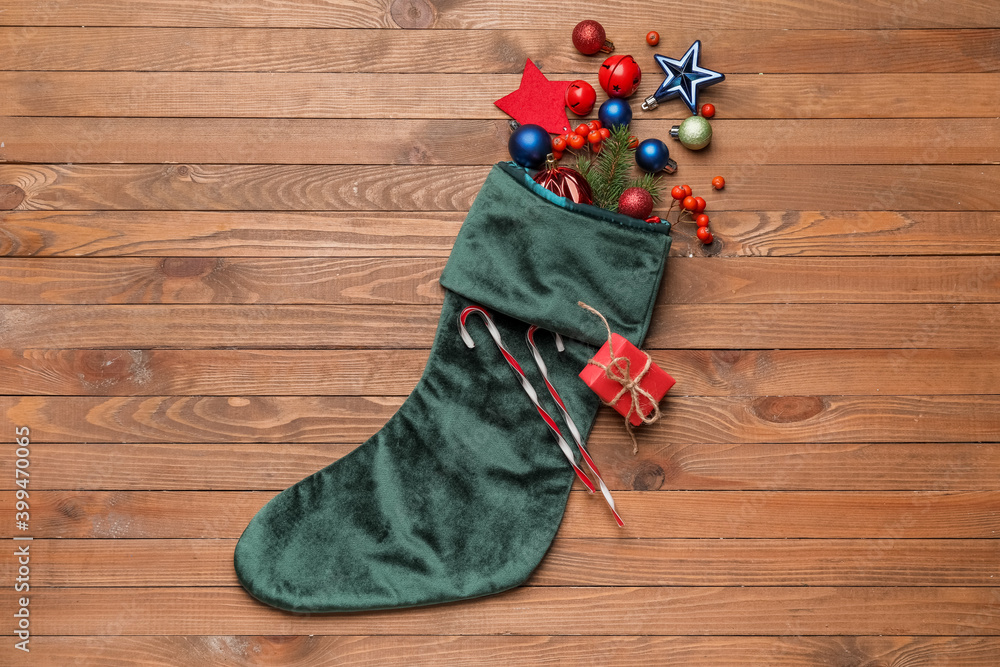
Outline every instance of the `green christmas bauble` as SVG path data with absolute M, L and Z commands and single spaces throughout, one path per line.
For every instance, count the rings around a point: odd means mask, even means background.
M 678 139 L 686 148 L 693 150 L 699 150 L 704 148 L 710 143 L 712 135 L 712 127 L 708 120 L 698 114 L 687 118 L 678 126 L 671 128 L 670 135 Z

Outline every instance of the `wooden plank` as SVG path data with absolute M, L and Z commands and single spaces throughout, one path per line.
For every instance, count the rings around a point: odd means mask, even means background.
M 12 305 L 5 307 L 0 345 L 12 349 L 31 347 L 54 348 L 276 348 L 429 348 L 441 315 L 439 306 L 354 305 L 156 305 L 59 305 Z M 994 324 L 1000 317 L 999 304 L 769 304 L 685 304 L 660 306 L 655 312 L 645 344 L 647 348 L 710 349 L 925 348 L 959 345 L 965 349 L 995 349 L 998 335 Z
M 786 538 L 895 540 L 900 539 L 993 539 L 1000 528 L 1000 491 L 861 491 L 848 493 L 835 491 L 617 491 L 614 500 L 627 526 L 618 528 L 599 495 L 588 495 L 582 488 L 571 493 L 559 535 L 565 538 Z M 238 538 L 253 515 L 277 493 L 270 491 L 32 491 L 30 530 L 34 538 L 84 539 L 165 538 L 209 539 Z M 0 508 L 13 515 L 14 491 L 0 491 Z
M 39 27 L 29 32 L 20 27 L 0 27 L 0 60 L 8 70 L 128 71 L 398 72 L 423 73 L 521 73 L 528 56 L 547 74 L 568 73 L 593 75 L 593 61 L 578 54 L 562 30 L 540 29 L 410 30 L 393 32 L 389 38 L 379 29 L 196 28 L 186 29 L 95 27 Z M 787 73 L 992 72 L 1000 67 L 994 48 L 999 32 L 994 29 L 886 30 L 735 29 L 707 31 L 699 36 L 713 68 L 726 73 Z M 632 29 L 613 35 L 618 50 L 623 53 L 646 52 L 642 31 Z M 689 35 L 663 30 L 657 53 L 682 54 L 691 43 Z M 435 58 L 413 58 L 416 53 L 435 53 Z M 469 58 L 470 53 L 490 55 L 482 58 Z
M 478 664 L 486 654 L 496 664 L 525 665 L 535 663 L 558 666 L 633 667 L 637 664 L 682 664 L 688 667 L 744 667 L 751 664 L 778 667 L 810 667 L 854 660 L 861 664 L 904 664 L 910 667 L 938 667 L 958 664 L 967 667 L 994 667 L 1000 641 L 997 637 L 784 636 L 779 637 L 723 636 L 704 637 L 678 636 L 393 636 L 216 636 L 194 635 L 186 636 L 118 636 L 70 637 L 47 636 L 44 640 L 45 655 L 66 665 L 74 659 L 89 664 L 153 667 L 174 667 L 181 664 L 295 665 L 299 667 L 321 667 L 334 658 L 339 666 L 378 667 L 387 664 L 405 664 L 419 667 Z
M 573 586 L 669 586 L 995 586 L 995 564 L 1000 553 L 998 540 L 784 540 L 762 539 L 726 540 L 683 539 L 669 540 L 557 539 L 526 586 Z M 32 542 L 31 588 L 68 587 L 146 587 L 239 586 L 231 561 L 236 539 L 192 540 L 188 539 L 38 540 Z
M 745 258 L 708 261 L 701 258 L 673 258 L 668 262 L 659 304 L 736 303 L 806 303 L 971 302 L 993 302 L 1000 298 L 1000 257 L 985 256 L 972 258 L 941 258 L 882 257 L 867 259 L 841 258 Z
M 968 443 L 758 444 L 662 444 L 645 437 L 638 457 L 607 433 L 598 433 L 588 446 L 601 468 L 603 478 L 611 490 L 915 490 L 991 490 L 1000 487 L 1000 448 L 996 444 Z M 231 444 L 225 443 L 166 443 L 156 444 L 42 443 L 31 448 L 32 489 L 41 490 L 282 490 L 349 453 L 358 443 Z M 3 489 L 16 489 L 13 476 L 0 485 Z
M 550 20 L 566 10 L 563 1 L 548 0 L 530 5 L 512 7 L 498 0 L 480 2 L 408 4 L 377 0 L 349 1 L 307 0 L 290 5 L 237 0 L 221 4 L 205 5 L 197 1 L 136 0 L 126 5 L 110 0 L 78 0 L 72 3 L 47 3 L 40 8 L 33 0 L 9 0 L 0 20 L 4 26 L 171 26 L 214 27 L 218 26 L 359 28 L 414 27 L 489 29 L 538 28 L 539 16 Z M 828 0 L 822 3 L 802 2 L 741 6 L 737 12 L 726 0 L 713 0 L 703 3 L 688 21 L 689 29 L 713 30 L 755 28 L 907 29 L 914 28 L 994 27 L 998 22 L 996 6 L 986 0 L 974 0 L 928 8 L 927 3 L 913 3 L 902 6 L 889 0 Z M 648 7 L 620 1 L 611 3 L 588 0 L 574 5 L 575 14 L 600 16 L 614 37 L 616 32 L 643 30 L 649 25 Z
M 22 212 L 0 212 L 0 254 L 22 256 L 116 256 L 121 255 L 196 256 L 240 255 L 253 256 L 427 256 L 448 257 L 465 212 L 319 213 L 214 212 L 116 211 L 73 212 L 63 211 L 27 211 Z M 993 234 L 989 242 L 1000 248 Z M 992 223 L 983 219 L 983 226 Z
M 646 343 L 647 347 L 712 348 L 744 349 L 757 348 L 871 348 L 892 347 L 911 348 L 946 347 L 955 343 L 957 335 L 964 348 L 994 347 L 998 339 L 995 323 L 1000 315 L 993 304 L 768 304 L 732 305 L 714 304 L 705 306 L 689 305 L 663 306 L 655 311 Z
M 116 256 L 199 257 L 242 256 L 295 257 L 448 256 L 465 212 L 338 212 L 318 213 L 296 212 L 106 211 L 0 211 L 0 255 L 41 257 L 60 256 Z M 695 239 L 690 225 L 674 226 L 671 257 L 712 254 L 722 257 L 764 256 L 787 257 L 906 255 L 959 255 L 1000 254 L 1000 238 L 994 231 L 1000 223 L 1000 212 L 851 211 L 841 212 L 798 211 L 712 212 L 713 230 L 719 240 L 708 249 Z
M 507 118 L 492 102 L 519 87 L 520 74 L 286 73 L 277 77 L 268 73 L 244 72 L 0 72 L 0 88 L 6 91 L 7 114 L 17 116 L 107 116 L 303 118 Z M 842 74 L 774 74 L 762 76 L 755 74 L 728 74 L 725 85 L 712 89 L 710 100 L 726 111 L 726 118 L 995 118 L 995 91 L 1000 85 L 1000 73 L 877 73 L 852 75 L 847 86 Z M 637 100 L 653 93 L 660 80 L 655 76 L 636 91 Z M 475 103 L 456 105 L 455 99 L 468 99 L 470 89 L 475 91 Z M 962 95 L 941 95 L 940 90 L 962 90 Z M 681 113 L 679 105 L 655 114 Z M 386 91 L 391 91 L 392 103 L 386 104 Z
M 14 424 L 30 426 L 34 442 L 194 443 L 211 442 L 278 443 L 283 442 L 362 443 L 382 426 L 403 402 L 399 397 L 258 396 L 177 397 L 153 396 L 131 397 L 24 397 L 0 397 L 0 409 Z M 1000 441 L 1000 396 L 864 396 L 671 397 L 663 406 L 663 419 L 638 435 L 641 443 L 738 443 L 991 442 Z M 614 442 L 625 442 L 621 418 L 609 411 L 599 413 L 593 434 Z
M 485 165 L 509 159 L 505 138 L 510 133 L 505 120 L 460 120 L 280 119 L 0 117 L 0 136 L 7 137 L 0 148 L 0 162 L 144 163 L 381 164 Z M 739 165 L 751 154 L 755 164 L 929 164 L 996 163 L 996 153 L 990 149 L 1000 143 L 1000 119 L 918 119 L 714 120 L 714 140 L 711 151 L 683 152 L 683 166 Z M 638 118 L 632 125 L 637 137 L 666 136 L 675 120 Z M 365 142 L 343 142 L 345 136 L 364 136 Z M 933 137 L 933 146 L 928 148 L 928 137 Z
M 13 304 L 293 304 L 441 304 L 445 292 L 437 282 L 445 263 L 444 258 L 254 258 L 196 257 L 118 258 L 8 258 L 0 262 L 0 303 Z M 1000 262 L 996 256 L 940 258 L 879 257 L 875 258 L 672 258 L 668 263 L 658 304 L 769 303 L 992 303 L 1000 301 Z
M 0 363 L 6 371 L 0 378 L 0 395 L 90 395 L 97 396 L 182 395 L 278 395 L 407 396 L 418 381 L 428 360 L 428 350 L 200 350 L 0 349 Z M 678 381 L 669 396 L 690 396 L 859 395 L 941 395 L 998 393 L 1000 354 L 997 350 L 879 349 L 875 350 L 759 350 L 755 351 L 651 350 L 654 361 Z
M 445 292 L 437 282 L 446 261 L 442 258 L 358 258 L 354 259 L 292 258 L 245 258 L 169 257 L 165 258 L 8 258 L 0 262 L 0 303 L 53 303 L 74 304 L 97 303 L 213 303 L 226 304 L 249 303 L 332 303 L 441 304 Z M 963 267 L 949 273 L 951 280 L 960 284 L 973 280 L 979 272 L 980 258 L 969 258 Z
M 391 211 L 467 211 L 487 176 L 490 167 L 295 165 L 0 165 L 0 182 L 19 186 L 27 194 L 17 209 L 227 210 L 270 211 L 310 210 Z M 807 210 L 825 207 L 847 210 L 1000 210 L 1000 165 L 829 165 L 759 165 L 726 171 L 727 187 L 718 195 L 710 194 L 709 212 L 765 209 L 780 200 L 792 209 Z M 708 165 L 687 167 L 683 179 L 706 189 L 721 167 Z M 922 187 L 928 182 L 935 182 L 936 188 Z M 729 230 L 723 221 L 720 231 Z
M 401 610 L 347 614 L 289 614 L 261 605 L 240 589 L 207 587 L 201 588 L 131 588 L 126 599 L 118 589 L 42 589 L 31 595 L 37 635 L 229 634 L 420 634 L 430 627 L 442 634 L 558 634 L 572 628 L 591 635 L 736 634 L 854 635 L 903 633 L 920 635 L 995 634 L 1000 628 L 997 588 L 876 588 L 785 587 L 765 588 L 524 588 L 476 600 Z M 5 591 L 2 600 L 10 608 L 13 595 Z

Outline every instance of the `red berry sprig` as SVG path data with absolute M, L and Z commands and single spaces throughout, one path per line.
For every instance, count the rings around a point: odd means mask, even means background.
M 710 229 L 710 217 L 704 213 L 707 206 L 706 200 L 699 196 L 694 196 L 692 189 L 688 184 L 674 186 L 671 191 L 672 202 L 667 212 L 667 216 L 676 204 L 680 210 L 676 222 L 682 222 L 682 216 L 687 215 L 689 219 L 695 222 L 697 226 L 696 236 L 705 245 L 711 244 L 715 239 Z M 716 180 L 724 182 L 721 176 L 713 180 L 713 187 L 719 190 L 721 186 L 717 186 Z
M 576 152 L 589 144 L 591 150 L 595 153 L 600 152 L 603 141 L 610 137 L 610 131 L 602 126 L 600 120 L 593 120 L 586 123 L 582 123 L 568 133 L 556 137 L 552 140 L 553 158 L 557 160 L 561 159 L 565 150 L 570 149 Z

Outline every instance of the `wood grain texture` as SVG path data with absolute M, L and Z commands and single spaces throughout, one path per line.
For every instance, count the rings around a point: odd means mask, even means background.
M 306 304 L 441 304 L 445 292 L 437 282 L 446 261 L 440 258 L 275 258 L 172 257 L 166 258 L 8 258 L 0 263 L 0 303 L 23 304 Z M 793 258 L 718 259 L 678 257 L 669 260 L 657 304 L 770 303 L 994 303 L 1000 301 L 1000 265 L 993 256 L 942 258 L 904 258 L 900 257 L 811 259 Z
M 0 148 L 0 162 L 149 163 L 165 162 L 230 164 L 249 163 L 273 164 L 484 165 L 510 159 L 503 138 L 510 134 L 505 120 L 449 120 L 295 119 L 0 117 L 0 136 L 7 137 Z M 995 118 L 913 119 L 842 119 L 728 120 L 721 118 L 712 122 L 715 139 L 708 150 L 683 152 L 684 177 L 689 166 L 721 167 L 728 175 L 750 153 L 757 164 L 996 164 L 995 146 L 1000 145 L 1000 121 Z M 631 126 L 638 136 L 666 137 L 675 120 L 636 118 Z M 343 137 L 364 136 L 364 142 L 345 142 Z M 729 192 L 712 193 L 711 201 L 720 200 Z
M 329 28 L 396 27 L 399 21 L 393 19 L 393 3 L 382 0 L 342 1 L 308 0 L 290 5 L 283 3 L 260 4 L 249 0 L 239 0 L 208 6 L 196 1 L 138 0 L 125 6 L 113 0 L 81 0 L 70 4 L 50 3 L 40 7 L 30 0 L 9 0 L 1 25 L 28 26 L 51 25 L 174 26 L 321 27 Z M 889 0 L 832 0 L 739 6 L 720 0 L 704 3 L 689 23 L 689 28 L 707 30 L 758 28 L 908 29 L 913 28 L 996 27 L 997 8 L 987 0 L 977 0 L 931 8 L 924 3 L 900 5 Z M 548 0 L 529 6 L 510 7 L 499 0 L 467 0 L 448 4 L 418 3 L 431 17 L 423 27 L 490 29 L 537 29 L 540 18 L 558 16 L 566 7 L 558 0 Z M 649 24 L 650 16 L 663 13 L 622 0 L 602 1 L 589 0 L 574 5 L 576 13 L 601 16 L 607 28 L 621 30 Z M 402 3 L 395 16 L 405 20 L 406 3 Z
M 644 441 L 637 457 L 617 438 L 601 432 L 587 445 L 611 490 L 660 490 L 993 490 L 1000 486 L 1000 448 L 996 443 L 945 443 L 671 444 L 662 446 Z M 46 443 L 35 446 L 31 454 L 32 486 L 36 490 L 282 490 L 345 456 L 361 443 L 295 443 L 286 444 L 168 443 L 109 444 L 93 443 Z M 0 485 L 8 490 L 16 489 L 13 478 Z
M 34 442 L 132 442 L 361 443 L 377 431 L 402 404 L 401 397 L 256 396 L 225 396 L 55 397 L 0 397 L 0 410 L 12 423 L 30 425 Z M 1000 442 L 1000 396 L 781 396 L 675 397 L 666 402 L 658 425 L 640 432 L 639 440 L 666 446 L 670 443 L 849 443 L 878 442 Z M 594 437 L 627 441 L 620 416 L 604 410 L 595 421 Z
M 601 586 L 611 578 L 623 586 L 986 586 L 995 586 L 995 563 L 1000 553 L 997 540 L 919 539 L 889 541 L 869 540 L 797 540 L 615 539 L 558 538 L 526 585 L 536 587 L 569 586 Z M 233 539 L 122 539 L 116 540 L 40 539 L 31 544 L 38 564 L 32 573 L 32 587 L 143 587 L 240 586 L 230 561 L 237 541 Z
M 0 323 L 0 345 L 6 348 L 42 347 L 59 348 L 135 348 L 158 347 L 181 348 L 354 348 L 361 347 L 395 349 L 431 346 L 441 312 L 438 306 L 363 305 L 189 305 L 93 305 L 14 305 L 6 307 L 4 320 Z M 1000 304 L 772 304 L 684 304 L 661 306 L 654 315 L 646 343 L 649 348 L 713 349 L 918 348 L 945 347 L 958 343 L 965 349 L 995 349 L 998 337 L 995 323 L 1000 316 Z
M 69 212 L 62 211 L 0 212 L 0 254 L 20 256 L 128 256 L 132 255 L 189 256 L 243 255 L 250 256 L 300 256 L 304 254 L 319 256 L 425 256 L 448 257 L 465 214 L 456 212 L 329 213 L 193 212 L 146 211 L 141 213 L 117 211 Z
M 407 396 L 420 378 L 429 356 L 429 350 L 370 350 L 86 349 L 73 350 L 37 349 L 0 350 L 0 362 L 7 371 L 0 379 L 0 393 L 14 395 L 56 395 L 127 396 L 152 395 L 262 395 Z M 937 395 L 998 393 L 997 377 L 1000 373 L 1000 354 L 995 350 L 962 350 L 932 349 L 707 351 L 705 350 L 651 350 L 652 359 L 678 381 L 669 396 L 765 396 L 830 394 L 835 395 Z
M 886 546 L 899 539 L 931 538 L 994 539 L 1000 526 L 1000 491 L 862 491 L 846 493 L 835 491 L 618 491 L 615 495 L 616 506 L 627 526 L 618 528 L 600 497 L 588 494 L 581 486 L 571 494 L 558 536 L 566 538 L 763 538 L 868 539 L 873 546 L 884 539 Z M 277 493 L 267 491 L 38 491 L 32 494 L 32 533 L 35 538 L 85 539 L 152 538 L 182 538 L 193 539 L 238 538 L 254 514 Z M 1 491 L 0 509 L 13 513 L 14 491 Z
M 643 634 L 648 635 L 778 634 L 829 635 L 881 634 L 952 635 L 995 634 L 1000 628 L 1000 590 L 993 588 L 843 588 L 815 587 L 731 588 L 630 587 L 522 588 L 505 594 L 451 604 L 384 612 L 298 615 L 279 611 L 251 601 L 245 591 L 229 588 L 131 588 L 126 599 L 115 589 L 41 589 L 32 597 L 38 614 L 37 631 L 40 635 L 59 634 L 188 634 L 289 634 L 334 635 L 362 633 L 417 634 L 425 627 L 434 626 L 440 634 L 557 634 L 568 624 L 589 635 Z M 9 592 L 1 598 L 9 605 Z
M 381 29 L 181 28 L 89 27 L 0 28 L 0 56 L 7 70 L 150 71 L 382 72 L 387 73 L 520 73 L 528 57 L 546 74 L 568 73 L 593 75 L 593 63 L 575 50 L 563 31 L 533 27 L 510 30 L 453 29 L 396 31 L 389 36 Z M 879 30 L 747 29 L 708 30 L 699 35 L 705 54 L 711 54 L 710 66 L 726 73 L 788 73 L 997 72 L 995 52 L 998 29 Z M 657 52 L 682 54 L 692 41 L 684 34 L 663 30 Z M 616 48 L 624 53 L 647 51 L 642 32 L 615 33 Z M 419 53 L 435 53 L 434 58 L 414 58 Z M 58 42 L 60 49 L 48 48 Z
M 465 214 L 461 212 L 247 212 L 151 211 L 133 212 L 99 210 L 91 211 L 28 211 L 0 212 L 0 255 L 26 257 L 116 256 L 217 257 L 222 256 L 319 257 L 423 256 L 447 257 Z M 874 256 L 903 254 L 924 256 L 998 254 L 1000 242 L 994 230 L 1000 223 L 1000 213 L 992 211 L 770 211 L 748 212 L 712 210 L 713 232 L 719 240 L 708 248 L 696 240 L 689 225 L 680 224 L 672 230 L 671 256 L 770 257 Z
M 402 663 L 419 667 L 434 667 L 445 664 L 469 667 L 482 664 L 483 654 L 498 664 L 531 664 L 600 667 L 632 667 L 636 664 L 681 664 L 691 667 L 744 667 L 749 664 L 765 664 L 777 667 L 800 667 L 836 664 L 847 657 L 861 664 L 904 664 L 910 667 L 993 667 L 1000 641 L 996 637 L 804 636 L 762 637 L 740 636 L 412 636 L 405 636 L 194 635 L 186 636 L 141 636 L 45 637 L 46 653 L 57 660 L 77 660 L 115 667 L 175 667 L 178 660 L 188 664 L 220 662 L 233 665 L 285 665 L 299 667 L 318 667 L 329 664 L 330 656 L 336 656 L 337 664 L 358 667 Z
M 266 73 L 246 72 L 8 72 L 0 72 L 0 88 L 11 91 L 5 100 L 10 116 L 119 116 L 301 118 L 505 118 L 493 102 L 519 87 L 520 74 L 489 74 L 287 73 L 278 78 Z M 712 91 L 712 102 L 732 110 L 729 118 L 928 118 L 945 117 L 978 118 L 995 117 L 995 90 L 1000 84 L 1000 73 L 906 73 L 898 74 L 855 74 L 847 86 L 840 74 L 733 74 L 727 77 L 725 86 Z M 475 87 L 477 103 L 456 106 L 453 100 L 461 98 Z M 636 91 L 637 100 L 654 93 L 658 83 L 650 82 Z M 962 95 L 940 95 L 942 89 L 961 89 Z M 393 104 L 385 104 L 386 91 L 392 91 Z
M 386 211 L 397 210 L 467 211 L 488 173 L 490 167 L 295 165 L 105 165 L 0 165 L 0 180 L 22 188 L 27 194 L 17 210 L 59 209 L 200 210 L 294 211 L 315 210 Z M 799 211 L 824 207 L 859 211 L 895 208 L 913 210 L 1000 210 L 1000 165 L 919 165 L 883 166 L 861 165 L 802 166 L 755 165 L 729 172 L 724 195 L 713 196 L 709 212 L 766 209 L 778 198 Z M 719 166 L 692 166 L 686 170 L 685 179 L 707 185 L 718 172 Z M 820 179 L 806 191 L 799 184 L 804 174 Z M 934 190 L 917 186 L 934 181 Z
M 67 304 L 108 303 L 333 303 L 441 304 L 445 292 L 437 282 L 446 261 L 439 258 L 360 258 L 354 259 L 169 257 L 165 258 L 7 259 L 0 263 L 0 300 L 26 304 L 62 303 Z M 956 283 L 971 282 L 977 273 L 976 260 L 971 260 L 968 274 L 959 267 Z

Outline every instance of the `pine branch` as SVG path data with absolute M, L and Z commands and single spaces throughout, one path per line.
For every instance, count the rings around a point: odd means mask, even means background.
M 576 170 L 590 183 L 592 176 L 591 174 L 592 170 L 592 165 L 591 160 L 583 155 L 578 155 L 577 157 Z
M 617 211 L 618 202 L 628 183 L 628 178 L 631 167 L 633 149 L 629 147 L 630 134 L 627 126 L 619 125 L 611 129 L 611 136 L 603 142 L 602 150 L 584 169 L 578 169 L 584 174 L 591 186 L 593 193 L 594 204 L 608 210 Z
M 628 187 L 639 187 L 648 191 L 652 197 L 654 202 L 659 202 L 662 196 L 661 179 L 657 176 L 650 173 L 644 173 L 641 177 L 631 179 L 628 184 Z

